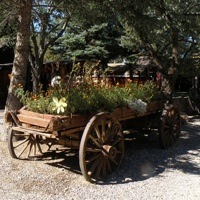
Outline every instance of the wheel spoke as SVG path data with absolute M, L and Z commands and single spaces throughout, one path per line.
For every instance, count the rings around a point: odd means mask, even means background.
M 169 142 L 169 146 L 173 145 L 175 142 L 173 135 L 171 135 L 170 138 Z
M 97 147 L 98 147 L 102 150 L 104 150 L 100 143 L 91 135 L 89 135 L 89 137 Z
M 41 147 L 40 143 L 41 145 L 41 136 L 38 136 L 37 134 L 36 139 L 36 148 L 38 148 L 38 150 L 42 155 L 43 153 Z
M 105 177 L 106 177 L 107 174 L 106 169 L 106 162 L 107 158 L 105 157 L 103 157 L 102 160 L 103 164 L 102 165 L 102 176 Z
M 169 135 L 170 132 L 169 129 L 165 129 L 163 132 L 163 134 L 164 136 Z
M 170 129 L 169 128 L 169 124 L 165 123 L 163 123 L 164 128 Z
M 102 138 L 101 133 L 97 124 L 93 124 L 94 129 L 96 134 L 98 138 L 101 138 L 101 136 Z
M 168 143 L 170 139 L 171 136 L 170 135 L 169 129 L 168 132 L 167 130 L 163 136 L 164 142 L 165 140 L 168 146 Z
M 117 131 L 118 127 L 114 126 L 113 125 L 109 136 L 110 141 L 112 141 L 114 136 L 120 131 L 118 129 Z
M 167 142 L 168 146 L 168 147 L 172 145 L 173 143 L 172 144 L 173 137 L 171 133 L 169 136 L 168 134 L 168 144 Z
M 174 132 L 177 132 L 179 127 L 178 125 L 173 125 L 172 129 L 173 129 Z
M 94 154 L 94 155 L 90 157 L 90 158 L 85 161 L 87 164 L 88 164 L 95 160 L 101 156 L 101 154 Z
M 171 117 L 171 124 L 174 124 L 175 123 L 176 115 L 174 112 L 173 115 Z
M 167 115 L 165 124 L 167 125 L 168 123 L 168 125 L 172 123 L 171 122 L 169 115 L 168 117 Z
M 114 146 L 121 141 L 122 138 L 118 137 L 115 141 L 111 143 L 111 146 Z
M 14 147 L 13 146 L 14 149 L 17 148 L 25 143 L 30 139 L 28 138 L 24 140 L 21 142 L 21 143 Z
M 27 156 L 29 159 L 33 145 L 32 141 L 31 143 L 30 141 L 30 146 Z
M 180 119 L 177 115 L 176 118 L 174 121 L 174 125 L 179 126 L 180 126 Z
M 87 147 L 86 152 L 102 152 L 102 149 L 92 148 L 88 148 Z
M 114 159 L 110 156 L 107 157 L 114 163 L 114 164 L 118 166 L 118 162 L 114 161 L 116 160 Z
M 34 148 L 34 156 L 36 156 L 37 150 L 37 143 L 35 143 L 33 144 Z
M 94 171 L 97 167 L 101 159 L 101 157 L 99 157 L 99 158 L 95 160 L 95 161 L 92 165 L 90 169 L 88 171 L 88 175 L 91 176 L 93 176 L 91 175 L 95 172 Z
M 111 164 L 110 166 L 110 161 L 107 157 L 106 160 L 106 164 L 108 165 L 106 165 L 109 173 L 113 172 L 112 171 Z
M 25 151 L 28 147 L 30 143 L 30 142 L 29 140 L 26 146 L 25 146 L 19 154 L 18 156 L 20 159 L 21 156 Z
M 106 127 L 105 120 L 102 119 L 102 124 L 101 122 L 102 128 L 102 136 L 105 137 L 106 135 Z
M 175 143 L 176 139 L 176 135 L 172 134 L 171 139 L 172 143 Z
M 40 153 L 42 154 L 43 153 L 39 142 L 37 140 L 36 144 Z
M 109 137 L 111 135 L 113 127 L 113 123 L 110 121 L 110 123 L 108 123 L 108 127 L 106 131 L 107 137 Z
M 103 161 L 102 157 L 101 156 L 101 160 L 100 160 L 96 170 L 96 172 L 94 176 L 95 179 L 98 179 L 100 175 L 101 169 L 102 169 Z
M 168 147 L 169 139 L 168 135 L 167 134 L 164 138 L 165 144 L 165 148 Z
M 109 138 L 111 131 L 111 127 L 108 126 L 106 130 L 106 137 Z

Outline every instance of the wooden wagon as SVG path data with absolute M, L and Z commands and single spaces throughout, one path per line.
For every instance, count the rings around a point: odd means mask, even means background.
M 71 148 L 79 150 L 79 161 L 81 172 L 87 181 L 94 182 L 105 177 L 116 169 L 118 169 L 122 162 L 124 155 L 124 139 L 123 128 L 126 122 L 133 125 L 134 120 L 146 117 L 152 122 L 157 118 L 159 118 L 159 135 L 161 146 L 166 148 L 174 144 L 178 139 L 180 135 L 180 115 L 178 110 L 172 105 L 165 105 L 163 101 L 153 101 L 147 104 L 147 108 L 145 113 L 139 113 L 135 110 L 131 109 L 127 106 L 118 108 L 110 112 L 106 112 L 84 115 L 78 115 L 64 116 L 45 114 L 41 114 L 29 111 L 23 108 L 16 112 L 10 112 L 8 117 L 13 124 L 12 128 L 9 134 L 8 145 L 10 153 L 13 158 L 24 159 L 30 159 L 42 154 L 44 150 L 43 146 L 46 145 L 50 148 L 53 145 L 60 145 L 66 148 Z

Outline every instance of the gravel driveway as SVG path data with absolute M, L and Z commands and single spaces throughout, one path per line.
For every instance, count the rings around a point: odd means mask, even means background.
M 163 200 L 200 200 L 200 194 L 200 119 L 196 118 L 191 118 L 190 122 L 186 125 L 184 125 L 180 142 L 175 146 L 167 150 L 160 150 L 157 139 L 153 133 L 151 137 L 145 137 L 141 135 L 136 139 L 127 141 L 125 145 L 126 149 L 125 158 L 121 168 L 117 173 L 111 175 L 104 183 L 94 184 L 86 182 L 80 172 L 78 161 L 78 157 L 72 153 L 67 155 L 60 152 L 52 154 L 46 154 L 41 160 L 33 161 L 22 161 L 11 158 L 8 151 L 6 142 L 0 142 L 0 196 L 2 200 L 28 200 L 32 199 L 37 200 L 63 200 L 72 199 L 76 200 L 91 199 L 117 199 L 152 200 L 156 199 Z

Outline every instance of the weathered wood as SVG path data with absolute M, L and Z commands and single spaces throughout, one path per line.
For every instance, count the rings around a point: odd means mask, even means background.
M 73 115 L 71 116 L 67 116 L 64 118 L 57 117 L 55 116 L 52 120 L 52 121 L 49 126 L 49 129 L 53 131 L 62 130 L 70 129 L 75 128 L 82 127 L 86 125 L 91 117 L 91 115 Z
M 164 106 L 164 102 L 166 101 L 161 100 L 159 101 L 153 101 L 148 104 L 147 105 L 147 113 L 151 112 L 160 111 L 158 110 L 163 110 Z
M 44 132 L 27 129 L 25 129 L 21 127 L 12 127 L 12 130 L 19 131 L 17 132 L 22 132 L 26 133 L 31 134 L 41 135 L 46 137 L 49 138 L 56 138 L 54 135 L 49 133 L 49 134 Z
M 47 119 L 45 120 L 49 119 L 49 120 L 55 115 L 47 114 L 43 114 L 39 113 L 26 110 L 22 108 L 22 109 L 19 110 L 19 112 L 20 114 L 28 116 L 33 117 L 44 119 Z
M 80 141 L 66 138 L 62 139 L 63 138 L 60 139 L 56 142 L 60 145 L 63 145 L 65 147 L 71 147 L 76 148 L 74 147 L 79 148 L 80 144 Z
M 17 116 L 20 122 L 26 123 L 42 127 L 47 127 L 50 121 L 49 119 L 39 118 L 37 116 L 35 117 L 23 114 L 18 114 Z
M 81 127 L 70 129 L 65 130 L 61 132 L 61 136 L 65 136 L 70 137 L 74 139 L 80 139 L 81 137 L 79 133 L 79 132 L 84 130 L 85 126 L 83 127 Z
M 21 123 L 25 123 L 36 126 L 45 128 L 45 130 L 50 132 L 57 131 L 64 131 L 63 134 L 66 134 L 68 131 L 72 133 L 76 133 L 76 130 L 83 129 L 94 114 L 79 115 L 63 116 L 58 115 L 42 114 L 22 109 L 18 111 L 20 112 L 17 116 L 18 118 Z M 128 106 L 124 107 L 116 108 L 111 114 L 119 121 L 123 121 L 128 119 L 135 118 L 153 113 L 163 109 L 164 102 L 162 101 L 153 101 L 153 102 L 148 103 L 146 112 L 141 114 L 134 110 L 129 108 Z M 75 129 L 70 131 L 69 131 L 70 129 Z
M 80 115 L 62 116 L 58 115 L 42 114 L 26 110 L 21 109 L 20 111 L 19 109 L 19 113 L 17 116 L 20 122 L 23 123 L 31 124 L 32 125 L 46 128 L 46 130 L 53 131 L 63 130 L 68 129 L 75 128 L 83 126 L 85 126 L 91 117 L 91 115 Z

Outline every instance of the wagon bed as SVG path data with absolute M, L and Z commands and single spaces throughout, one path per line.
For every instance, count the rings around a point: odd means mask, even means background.
M 18 111 L 17 116 L 18 119 L 20 123 L 27 124 L 37 126 L 42 128 L 46 131 L 52 132 L 53 131 L 58 131 L 68 129 L 72 129 L 80 127 L 85 127 L 91 117 L 95 115 L 96 114 L 77 114 L 69 116 L 63 116 L 46 114 L 42 114 L 26 110 L 26 109 L 23 108 Z M 151 114 L 159 111 L 163 109 L 164 103 L 163 101 L 153 101 L 147 104 L 146 112 L 144 113 L 140 113 L 137 111 L 129 108 L 128 106 L 124 107 L 117 108 L 113 111 L 110 113 L 119 121 L 124 121 L 129 119 L 141 117 L 142 116 Z

